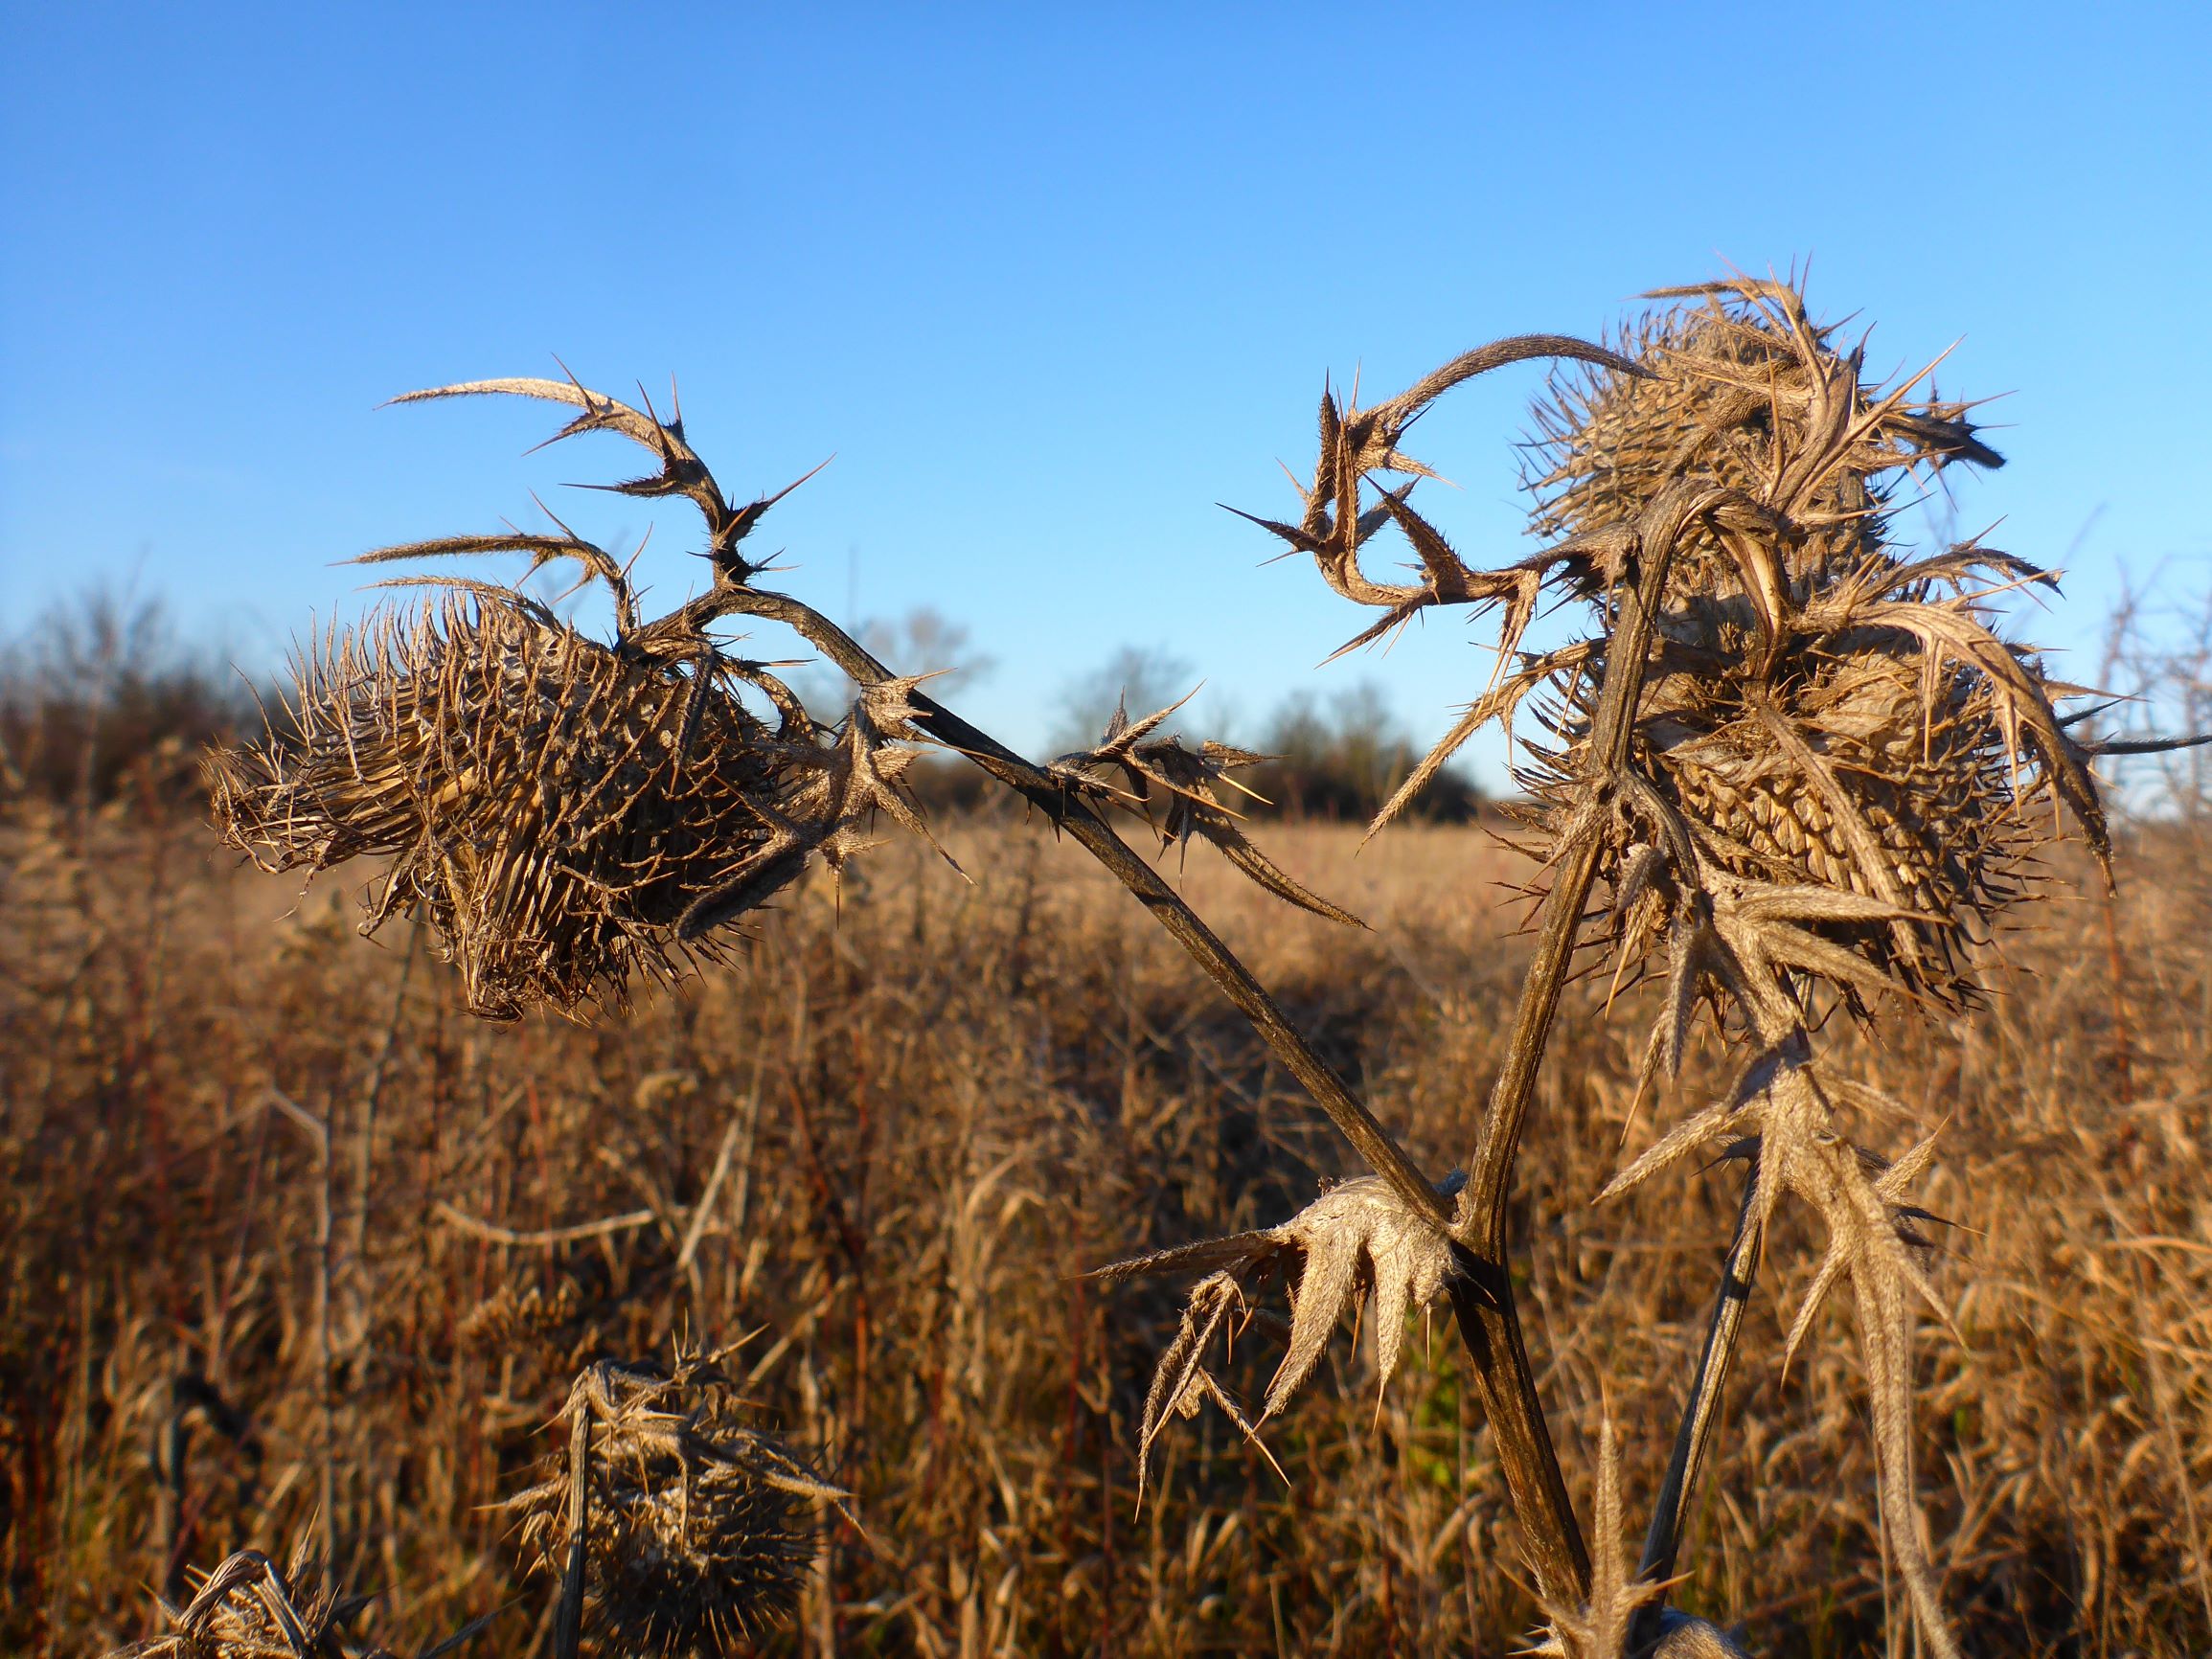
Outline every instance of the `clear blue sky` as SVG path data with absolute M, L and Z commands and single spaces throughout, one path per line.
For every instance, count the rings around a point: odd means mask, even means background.
M 1388 656 L 1312 666 L 1366 620 L 1213 503 L 1285 511 L 1325 372 L 1388 389 L 1483 337 L 1532 330 L 1598 332 L 1645 286 L 1812 258 L 1815 308 L 1876 319 L 1875 362 L 1916 365 L 1964 335 L 1943 386 L 2009 397 L 1991 413 L 2013 466 L 1963 494 L 1967 527 L 2004 517 L 1997 545 L 2072 566 L 2066 611 L 2037 620 L 2041 636 L 2087 648 L 2118 569 L 2204 556 L 2212 236 L 2212 34 L 2199 6 L 1176 8 L 122 7 L 6 0 L 0 31 L 0 632 L 88 581 L 131 582 L 259 665 L 313 613 L 356 611 L 360 575 L 331 562 L 377 543 L 529 520 L 533 488 L 587 533 L 634 540 L 645 506 L 555 488 L 630 465 L 611 439 L 521 458 L 551 414 L 485 404 L 376 410 L 396 391 L 456 378 L 550 372 L 553 352 L 611 391 L 680 375 L 693 437 L 733 492 L 778 487 L 834 451 L 835 464 L 771 515 L 761 543 L 787 548 L 795 592 L 884 617 L 928 602 L 969 626 L 999 666 L 962 701 L 1016 743 L 1040 742 L 1059 689 L 1125 643 L 1168 648 L 1206 674 L 1217 718 L 1253 720 L 1286 691 L 1381 676 L 1417 734 L 1433 733 L 1488 674 L 1459 620 L 1436 617 Z M 1470 557 L 1514 557 L 1520 533 L 1510 448 L 1539 371 L 1523 367 L 1466 394 L 1422 428 L 1422 452 L 1465 488 L 1432 503 Z M 672 602 L 695 577 L 693 524 L 668 511 L 641 570 Z

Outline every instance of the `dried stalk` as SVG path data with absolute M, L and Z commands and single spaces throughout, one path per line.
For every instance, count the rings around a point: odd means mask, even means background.
M 2018 895 L 2036 796 L 2067 807 L 2101 858 L 2108 843 L 2088 758 L 2053 703 L 2074 693 L 1990 629 L 1985 601 L 2042 573 L 1972 542 L 1915 558 L 1887 545 L 1884 473 L 1999 463 L 1956 402 L 1869 387 L 1788 284 L 1743 282 L 1655 296 L 1703 301 L 1650 321 L 1629 355 L 1552 335 L 1496 343 L 1366 410 L 1323 397 L 1320 457 L 1297 524 L 1256 521 L 1312 557 L 1334 592 L 1386 614 L 1351 643 L 1375 641 L 1436 603 L 1500 607 L 1498 676 L 1377 819 L 1386 823 L 1473 731 L 1538 691 L 1553 750 L 1531 748 L 1538 849 L 1550 871 L 1531 965 L 1462 1186 L 1434 1187 L 1249 971 L 1104 816 L 1107 805 L 1141 810 L 1166 844 L 1202 835 L 1278 898 L 1347 920 L 1252 849 L 1220 787 L 1254 755 L 1156 736 L 1171 711 L 1115 721 L 1099 746 L 1038 767 L 949 711 L 810 605 L 760 587 L 739 546 L 774 496 L 739 508 L 723 496 L 682 428 L 568 381 L 489 380 L 411 396 L 523 395 L 582 411 L 559 436 L 611 429 L 655 453 L 660 471 L 612 488 L 633 496 L 687 496 L 708 524 L 713 587 L 650 624 L 613 558 L 572 534 L 445 537 L 371 558 L 513 551 L 577 561 L 613 595 L 618 637 L 601 646 L 507 588 L 467 582 L 429 620 L 336 642 L 305 668 L 296 754 L 277 740 L 213 768 L 227 834 L 275 867 L 327 866 L 346 852 L 394 852 L 400 862 L 371 924 L 402 906 L 426 911 L 486 1014 L 620 998 L 631 968 L 671 976 L 818 859 L 841 869 L 878 812 L 927 835 L 901 778 L 918 739 L 958 750 L 1093 854 L 1187 951 L 1375 1171 L 1275 1227 L 1139 1256 L 1101 1272 L 1204 1272 L 1147 1400 L 1143 1441 L 1209 1399 L 1252 1434 L 1204 1353 L 1266 1272 L 1296 1273 L 1292 1338 L 1261 1422 L 1310 1375 L 1342 1309 L 1372 1289 L 1386 1379 L 1406 1307 L 1449 1294 L 1541 1595 L 1568 1647 L 1628 1616 L 1653 1631 L 1775 1202 L 1788 1192 L 1826 1220 L 1830 1242 L 1790 1349 L 1833 1284 L 1849 1277 L 1873 1405 L 1884 1522 L 1922 1633 L 1939 1654 L 1956 1652 L 1912 1512 L 1911 1338 L 1916 1299 L 1937 1307 L 1907 1187 L 1927 1164 L 1928 1142 L 1891 1160 L 1842 1138 L 1832 1106 L 1859 1086 L 1827 1077 L 1807 1037 L 1821 994 L 1868 1023 L 1877 998 L 1961 1008 L 1974 1000 L 1967 926 Z M 1742 1214 L 1633 1592 L 1616 1571 L 1617 1482 L 1607 1487 L 1602 1583 L 1565 1491 L 1515 1305 L 1505 1215 L 1536 1084 L 1599 881 L 1609 884 L 1620 969 L 1666 955 L 1665 994 L 1638 1089 L 1676 1072 L 1701 999 L 1749 1060 L 1737 1085 L 1621 1169 L 1604 1195 L 1625 1191 L 1722 1133 L 1752 1158 Z M 1397 445 L 1439 395 L 1491 367 L 1538 355 L 1576 358 L 1592 373 L 1537 412 L 1553 470 L 1535 482 L 1542 550 L 1501 570 L 1471 569 L 1409 501 L 1429 469 Z M 846 719 L 823 726 L 761 665 L 734 660 L 708 630 L 737 615 L 791 627 L 859 688 Z M 1520 647 L 1546 586 L 1591 604 L 1587 637 L 1544 652 Z M 1389 527 L 1412 545 L 1422 580 L 1381 583 L 1361 569 L 1364 543 Z M 584 735 L 540 761 L 538 731 Z M 745 708 L 741 685 L 775 705 L 774 727 Z
M 1688 1507 L 1698 1486 L 1718 1417 L 1719 1401 L 1735 1351 L 1762 1254 L 1764 1231 L 1750 1212 L 1757 1180 L 1755 1168 L 1745 1178 L 1742 1214 L 1723 1264 L 1721 1284 L 1707 1335 L 1648 1530 L 1640 1560 L 1639 1575 L 1655 1582 L 1674 1576 Z

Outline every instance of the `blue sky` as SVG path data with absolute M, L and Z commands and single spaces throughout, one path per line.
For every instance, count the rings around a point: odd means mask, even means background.
M 377 410 L 394 392 L 457 378 L 552 372 L 552 353 L 611 391 L 680 377 L 693 438 L 733 493 L 779 487 L 833 452 L 835 463 L 771 514 L 759 545 L 786 548 L 791 589 L 833 610 L 888 618 L 925 603 L 969 625 L 998 665 L 961 703 L 1017 744 L 1042 741 L 1060 688 L 1127 643 L 1174 652 L 1207 677 L 1205 716 L 1246 731 L 1284 693 L 1381 678 L 1417 735 L 1436 732 L 1489 672 L 1461 620 L 1435 616 L 1388 655 L 1313 666 L 1366 620 L 1214 503 L 1284 512 L 1325 373 L 1389 389 L 1482 338 L 1533 330 L 1597 333 L 1650 285 L 1811 259 L 1814 308 L 1877 321 L 1872 361 L 1915 367 L 1958 340 L 1944 388 L 2009 396 L 1989 412 L 2013 465 L 1961 493 L 1965 528 L 2002 518 L 1995 544 L 2071 568 L 2065 607 L 2032 621 L 2084 673 L 2120 566 L 2202 571 L 2212 244 L 2212 33 L 2198 7 L 1381 8 L 106 7 L 4 2 L 0 42 L 0 632 L 90 581 L 135 585 L 246 663 L 266 664 L 309 616 L 357 611 L 360 576 L 332 562 L 375 544 L 533 519 L 533 489 L 583 531 L 627 545 L 653 519 L 644 505 L 558 489 L 630 466 L 612 439 L 521 457 L 551 413 L 484 404 Z M 1464 488 L 1429 503 L 1471 558 L 1521 551 L 1512 442 L 1539 371 L 1522 367 L 1462 393 L 1421 428 L 1422 452 Z M 696 577 L 694 525 L 669 511 L 639 570 L 671 603 Z

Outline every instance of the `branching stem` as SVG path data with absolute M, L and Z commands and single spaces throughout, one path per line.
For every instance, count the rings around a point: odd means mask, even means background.
M 1150 863 L 1129 847 L 1094 808 L 1040 768 L 923 693 L 915 693 L 916 724 L 936 740 L 965 755 L 987 773 L 1025 797 L 1095 857 L 1136 897 L 1253 1025 L 1276 1057 L 1302 1084 L 1363 1158 L 1408 1202 L 1445 1226 L 1450 1218 L 1444 1201 L 1387 1130 L 1293 1026 L 1265 988 Z M 828 618 L 791 598 L 747 587 L 718 587 L 697 602 L 720 614 L 751 614 L 790 625 L 858 685 L 880 685 L 896 676 Z
M 942 706 L 918 693 L 916 724 L 1038 806 L 1119 878 L 1234 1004 L 1359 1153 L 1402 1196 L 1448 1228 L 1454 1220 L 1443 1200 L 1396 1141 L 1290 1022 L 1261 983 L 1146 860 L 1134 852 L 1088 804 L 1065 791 L 1051 776 Z M 1450 1285 L 1455 1319 L 1471 1357 L 1539 1582 L 1546 1596 L 1587 1595 L 1588 1558 L 1536 1393 L 1501 1249 L 1484 1257 L 1460 1246 L 1461 1272 Z M 749 614 L 792 626 L 859 685 L 880 684 L 894 676 L 829 619 L 787 596 L 731 585 L 695 602 L 718 614 Z

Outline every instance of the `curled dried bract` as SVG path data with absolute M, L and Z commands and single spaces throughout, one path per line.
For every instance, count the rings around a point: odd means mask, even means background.
M 1177 1331 L 1155 1369 L 1139 1432 L 1140 1500 L 1150 1450 L 1171 1414 L 1190 1417 L 1210 1398 L 1249 1437 L 1284 1408 L 1313 1373 L 1338 1322 L 1364 1298 L 1371 1298 L 1379 1384 L 1386 1385 L 1400 1361 L 1406 1313 L 1434 1304 L 1456 1270 L 1451 1242 L 1431 1216 L 1408 1204 L 1381 1178 L 1369 1175 L 1335 1185 L 1285 1224 L 1126 1259 L 1095 1270 L 1090 1276 L 1112 1283 L 1143 1275 L 1198 1272 Z M 1217 1334 L 1237 1334 L 1253 1316 L 1246 1294 L 1277 1270 L 1288 1281 L 1291 1310 L 1286 1352 L 1270 1382 L 1258 1421 L 1250 1421 L 1205 1362 Z M 1465 1181 L 1457 1171 L 1437 1187 L 1442 1196 L 1453 1196 Z

